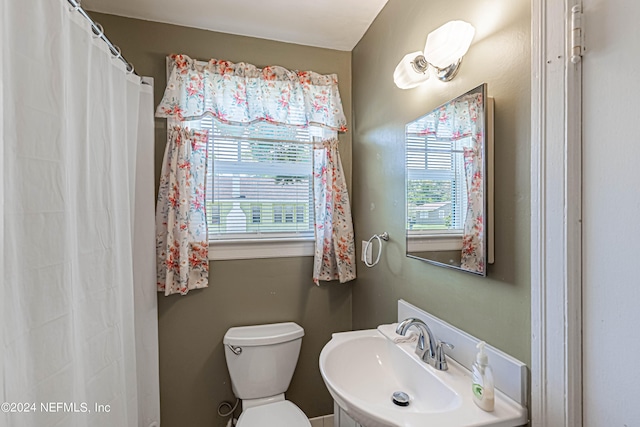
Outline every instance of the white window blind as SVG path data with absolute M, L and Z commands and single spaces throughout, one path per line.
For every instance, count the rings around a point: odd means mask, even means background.
M 471 142 L 470 138 L 453 140 L 451 128 L 442 123 L 436 123 L 434 116 L 428 116 L 423 119 L 409 124 L 406 131 L 407 199 L 407 229 L 419 234 L 440 233 L 462 233 L 464 226 L 464 216 L 467 210 L 466 181 L 464 167 L 463 147 Z M 435 133 L 425 133 L 423 129 L 435 129 Z
M 313 148 L 311 144 L 314 129 L 292 128 L 261 122 L 248 126 L 225 125 L 212 118 L 204 118 L 189 125 L 209 131 L 208 150 L 209 150 L 206 197 L 207 216 L 210 241 L 235 241 L 261 239 L 314 239 L 312 164 Z

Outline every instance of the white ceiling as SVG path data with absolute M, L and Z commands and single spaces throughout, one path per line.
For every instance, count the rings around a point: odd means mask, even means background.
M 372 22 L 388 0 L 83 0 L 82 4 L 87 10 L 135 18 L 198 28 L 227 33 L 346 51 L 351 51 L 362 37 Z

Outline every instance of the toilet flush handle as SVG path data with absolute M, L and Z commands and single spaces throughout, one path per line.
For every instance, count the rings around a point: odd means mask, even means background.
M 230 344 L 227 344 L 227 347 L 236 355 L 240 355 L 242 352 L 242 348 L 238 346 L 234 346 Z

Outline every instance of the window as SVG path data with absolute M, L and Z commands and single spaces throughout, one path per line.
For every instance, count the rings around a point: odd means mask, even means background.
M 464 226 L 464 218 L 467 208 L 466 180 L 464 166 L 463 148 L 472 142 L 470 137 L 458 139 L 452 138 L 452 130 L 444 125 L 435 126 L 416 121 L 407 126 L 407 136 L 406 160 L 407 168 L 407 228 L 411 234 L 418 235 L 449 234 L 462 235 Z M 419 129 L 432 128 L 438 129 L 436 133 L 422 133 Z M 425 120 L 434 120 L 434 118 L 427 116 Z
M 252 223 L 255 224 L 259 224 L 261 221 L 261 205 L 255 205 L 253 206 L 252 207 Z
M 210 224 L 219 224 L 220 222 L 220 212 L 219 205 L 215 204 L 210 204 L 208 211 L 208 220 Z
M 229 240 L 283 238 L 313 238 L 313 215 L 312 148 L 309 129 L 289 128 L 261 122 L 246 127 L 221 124 L 211 117 L 200 120 L 202 128 L 208 128 L 210 133 L 209 144 L 209 163 L 207 197 L 207 205 L 219 204 L 221 214 L 219 223 L 209 220 L 209 235 L 211 240 Z M 306 221 L 294 222 L 296 206 L 307 212 Z
M 283 223 L 283 206 L 281 205 L 277 205 L 273 207 L 274 223 Z
M 313 255 L 314 226 L 312 164 L 313 148 L 311 143 L 314 136 L 323 136 L 323 129 L 312 127 L 308 129 L 284 127 L 262 122 L 247 126 L 236 126 L 223 124 L 212 118 L 207 117 L 200 120 L 188 122 L 189 127 L 209 130 L 206 202 L 209 240 L 214 249 L 210 251 L 212 259 L 231 259 L 279 255 L 284 256 Z M 231 244 L 235 255 L 216 258 L 216 247 Z M 286 243 L 290 249 L 294 242 L 307 242 L 302 249 L 281 250 L 280 245 Z M 254 251 L 250 245 L 258 245 L 261 249 Z
M 306 210 L 304 205 L 298 205 L 296 208 L 296 222 L 299 223 L 303 223 L 305 219 L 305 212 Z
M 293 223 L 294 213 L 295 206 L 286 206 L 285 209 L 285 222 L 288 223 Z
M 168 85 L 158 110 L 158 117 L 168 117 L 168 125 L 208 131 L 208 165 L 206 173 L 205 205 L 210 259 L 239 259 L 261 257 L 315 255 L 315 234 L 313 192 L 313 141 L 337 137 L 337 131 L 346 127 L 335 74 L 323 76 L 313 72 L 305 72 L 296 79 L 291 71 L 275 65 L 261 70 L 250 64 L 241 63 L 235 64 L 213 59 L 207 62 L 197 61 L 183 55 L 173 55 L 167 59 Z M 282 246 L 291 242 L 305 244 L 302 251 L 283 251 Z M 232 247 L 236 254 L 227 258 L 218 257 Z M 225 64 L 223 72 L 210 67 L 213 62 Z M 250 254 L 254 247 L 261 246 L 262 255 Z M 249 125 L 237 125 L 250 120 L 263 120 Z M 306 127 L 309 123 L 317 123 L 318 127 Z M 278 126 L 272 123 L 290 124 Z M 195 117 L 199 119 L 182 120 Z

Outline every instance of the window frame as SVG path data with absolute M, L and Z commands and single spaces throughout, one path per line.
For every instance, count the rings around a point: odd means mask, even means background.
M 257 239 L 252 239 L 217 241 L 209 241 L 209 260 L 232 260 L 253 259 L 272 258 L 295 257 L 313 256 L 315 252 L 315 239 L 306 237 L 302 238 L 296 238 L 287 237 L 283 238 Z

